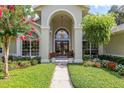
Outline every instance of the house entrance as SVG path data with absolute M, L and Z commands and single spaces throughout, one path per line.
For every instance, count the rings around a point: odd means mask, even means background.
M 61 56 L 62 54 L 62 56 L 66 56 L 69 51 L 69 41 L 56 41 L 55 48 L 56 46 L 55 50 L 57 54 Z
M 55 52 L 56 52 L 58 56 L 66 56 L 69 51 L 69 36 L 68 32 L 64 29 L 61 29 L 57 31 L 55 35 Z

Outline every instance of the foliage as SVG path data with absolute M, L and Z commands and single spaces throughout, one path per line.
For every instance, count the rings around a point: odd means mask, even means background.
M 116 25 L 114 14 L 108 14 L 106 15 L 88 15 L 83 18 L 82 22 L 82 26 L 84 33 L 85 31 L 85 36 L 88 41 L 90 42 L 98 45 L 103 44 L 107 44 L 109 42 L 111 34 L 111 31 L 112 27 Z
M 95 62 L 100 62 L 99 58 L 93 58 L 92 61 Z
M 89 61 L 85 61 L 84 63 L 83 61 L 83 66 L 87 67 L 91 66 L 92 68 L 95 64 L 95 62 Z
M 124 68 L 124 66 L 122 64 L 118 64 L 120 65 L 117 65 L 115 70 L 117 73 L 120 69 Z
M 124 65 L 119 64 L 118 66 L 117 64 L 115 71 L 119 73 L 119 75 L 124 76 Z
M 8 69 L 9 71 L 12 70 L 25 68 L 31 66 L 38 64 L 38 60 L 36 59 L 31 59 L 33 60 L 29 59 L 31 60 L 25 58 L 21 60 L 16 61 L 18 60 L 14 61 L 16 60 L 10 60 L 8 61 L 9 65 L 8 63 Z M 3 70 L 3 63 L 4 62 L 0 61 L 0 72 L 4 71 Z
M 0 59 L 0 72 L 4 71 L 3 70 L 3 63 Z
M 32 59 L 34 59 L 38 61 L 39 62 L 41 58 L 42 57 L 32 57 L 34 58 L 28 57 L 16 56 L 9 56 L 9 60 L 13 62 L 14 61 L 27 61 L 25 60 L 30 61 Z
M 119 73 L 116 73 L 116 72 L 105 69 L 103 69 L 92 67 L 85 67 L 82 65 L 76 64 L 78 65 L 74 64 L 69 64 L 68 66 L 71 80 L 74 86 L 74 87 L 81 88 L 124 88 L 124 82 L 123 78 L 119 77 L 121 76 L 117 74 Z
M 95 62 L 94 67 L 100 68 L 101 67 L 101 63 L 99 62 Z
M 88 67 L 96 67 L 100 68 L 101 66 L 100 62 L 97 62 L 93 61 L 95 62 L 91 61 L 84 61 L 83 64 L 83 66 Z
M 99 59 L 102 60 L 107 60 L 115 62 L 119 64 L 120 64 L 124 65 L 124 57 L 115 56 L 107 55 L 99 55 Z
M 87 61 L 91 59 L 90 55 L 83 55 L 83 60 L 86 61 Z
M 122 76 L 124 76 L 124 67 L 123 67 L 117 72 Z
M 22 40 L 26 40 L 27 38 L 28 37 L 32 37 L 31 36 L 30 32 L 31 33 L 35 30 L 31 29 L 31 23 L 33 22 L 32 15 L 33 13 L 31 9 L 31 6 L 15 5 L 17 6 L 11 5 L 1 5 L 0 8 L 0 43 L 2 46 L 4 50 L 4 72 L 3 70 L 4 74 L 4 78 L 7 79 L 9 77 L 8 68 L 8 59 L 9 51 L 10 41 L 13 37 L 17 37 L 22 36 L 20 37 Z M 28 17 L 30 16 L 31 18 L 29 19 Z M 27 35 L 27 36 L 26 38 L 26 36 L 23 35 Z
M 33 66 L 23 69 L 18 69 L 10 71 L 9 72 L 11 76 L 11 78 L 7 80 L 3 80 L 2 77 L 0 80 L 0 88 L 49 88 L 51 81 L 55 66 L 54 64 L 41 64 L 39 65 Z M 1 72 L 0 74 L 0 78 L 1 77 L 3 76 Z
M 108 62 L 110 61 L 105 60 L 101 60 L 100 64 L 101 62 L 101 67 L 106 68 L 108 68 Z
M 114 71 L 116 68 L 117 64 L 113 62 L 111 62 L 111 61 L 107 63 L 108 67 L 107 65 L 108 69 L 109 69 Z
M 41 65 L 41 57 L 33 57 L 35 58 L 31 58 L 37 61 L 39 65 L 40 63 Z
M 5 36 L 14 37 L 12 36 L 17 37 L 19 35 L 24 35 L 27 31 L 31 30 L 31 20 L 26 19 L 26 17 L 34 13 L 31 11 L 31 6 L 27 6 L 17 5 L 15 6 L 0 6 L 0 10 L 2 11 L 2 17 L 0 19 L 0 29 L 1 27 L 0 32 L 0 37 L 3 43 L 4 39 Z M 13 9 L 9 8 L 12 7 L 13 7 Z
M 31 65 L 37 65 L 38 63 L 39 62 L 35 59 L 31 59 L 33 60 L 30 60 Z
M 122 5 L 123 6 L 114 5 L 112 6 L 111 7 L 111 8 L 108 13 L 115 13 L 117 15 L 116 18 L 116 22 L 118 25 L 124 23 L 124 6 Z
M 32 58 L 28 57 L 16 56 L 9 56 L 9 60 L 13 62 L 14 61 L 23 61 L 30 60 Z
M 30 61 L 21 61 L 19 62 L 18 63 L 18 68 L 25 68 L 31 66 L 31 65 Z

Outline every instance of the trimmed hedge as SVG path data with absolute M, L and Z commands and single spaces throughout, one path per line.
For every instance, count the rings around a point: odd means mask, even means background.
M 107 55 L 100 55 L 98 56 L 100 60 L 107 60 L 112 61 L 116 63 L 124 65 L 124 57 L 115 56 Z
M 83 55 L 83 60 L 86 61 L 90 60 L 91 59 L 89 55 Z
M 25 57 L 17 56 L 19 57 L 15 56 L 9 56 L 8 67 L 9 65 L 9 70 L 12 70 L 20 68 L 25 68 L 30 66 L 34 66 L 35 65 L 40 64 L 40 62 L 41 58 L 39 57 L 35 57 L 31 58 L 29 57 Z M 3 58 L 0 58 L 0 72 L 4 71 L 3 70 Z
M 14 61 L 24 61 L 34 59 L 40 60 L 42 58 L 40 57 L 32 57 L 34 58 L 28 57 L 16 56 L 9 56 L 9 60 Z

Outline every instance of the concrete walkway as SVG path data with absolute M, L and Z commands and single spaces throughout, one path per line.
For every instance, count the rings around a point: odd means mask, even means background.
M 67 63 L 57 63 L 56 66 L 55 70 L 52 81 L 50 87 L 51 88 L 72 88 L 72 84 L 71 84 L 68 72 L 67 67 Z

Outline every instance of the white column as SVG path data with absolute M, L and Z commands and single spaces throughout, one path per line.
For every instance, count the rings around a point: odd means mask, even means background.
M 74 30 L 74 54 L 75 52 L 74 61 L 76 63 L 81 63 L 82 61 L 82 35 L 83 37 L 82 32 L 82 28 L 80 27 L 75 27 Z
M 49 62 L 49 32 L 50 28 L 48 27 L 42 27 L 41 30 L 41 62 Z
M 103 45 L 99 45 L 101 46 L 98 46 L 98 53 L 99 55 L 103 55 L 104 54 L 103 49 Z
M 71 37 L 72 41 L 72 49 L 74 52 L 74 29 L 72 29 L 72 39 Z
M 52 52 L 52 31 L 50 31 L 50 38 L 49 39 L 50 43 L 48 44 L 50 44 L 49 47 L 50 45 L 49 49 L 50 47 L 50 52 Z
M 16 56 L 22 56 L 22 42 L 20 38 L 17 38 L 16 41 Z

